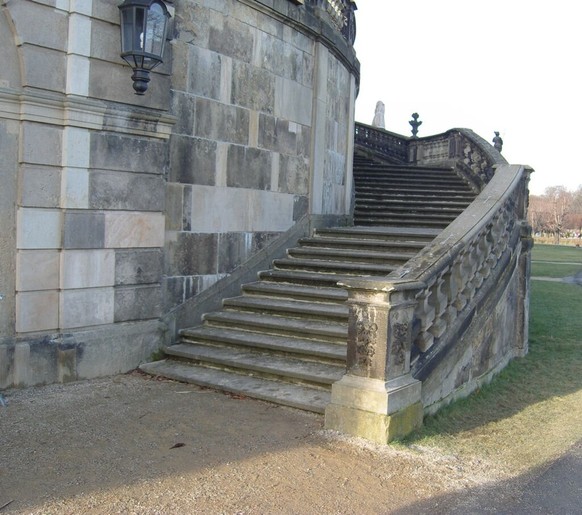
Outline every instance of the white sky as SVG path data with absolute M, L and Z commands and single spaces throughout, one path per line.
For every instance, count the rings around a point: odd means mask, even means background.
M 423 123 L 418 136 L 428 136 L 458 127 L 470 128 L 490 142 L 498 130 L 504 141 L 503 155 L 511 164 L 527 164 L 535 169 L 530 185 L 530 193 L 541 194 L 548 186 L 563 185 L 572 190 L 582 183 L 579 154 L 582 147 L 582 80 L 582 3 L 578 0 L 492 0 L 482 1 L 460 0 L 358 0 L 356 51 L 361 64 L 360 93 L 356 103 L 356 120 L 368 124 L 372 122 L 377 101 L 382 100 L 386 107 L 386 130 L 410 136 L 410 121 L 412 112 L 418 112 Z

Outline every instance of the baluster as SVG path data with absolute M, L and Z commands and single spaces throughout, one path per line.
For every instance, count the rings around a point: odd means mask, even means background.
M 415 341 L 416 346 L 423 352 L 429 349 L 434 344 L 434 336 L 429 332 L 435 317 L 435 310 L 429 300 L 432 294 L 431 287 L 434 283 L 434 279 L 431 284 L 420 292 L 417 297 L 417 305 L 415 313 L 418 320 L 420 320 L 420 331 Z
M 450 269 L 448 266 L 439 274 L 433 286 L 431 298 L 435 313 L 435 319 L 431 328 L 430 331 L 435 338 L 439 338 L 447 329 L 447 321 L 445 315 L 447 311 L 449 300 L 445 287 L 445 284 L 449 282 Z

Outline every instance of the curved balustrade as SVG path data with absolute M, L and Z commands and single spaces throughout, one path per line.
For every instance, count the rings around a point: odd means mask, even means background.
M 384 441 L 406 434 L 422 423 L 423 413 L 430 412 L 460 393 L 465 395 L 488 379 L 511 359 L 527 353 L 527 317 L 531 232 L 527 222 L 528 185 L 531 168 L 507 164 L 498 152 L 471 131 L 455 128 L 442 135 L 415 140 L 400 137 L 409 161 L 419 164 L 449 164 L 468 177 L 480 192 L 475 201 L 426 248 L 404 265 L 384 278 L 370 278 L 346 281 L 342 285 L 348 290 L 349 322 L 347 374 L 332 388 L 332 402 L 326 412 L 326 426 L 375 440 Z M 391 147 L 383 155 L 394 154 L 396 135 L 359 125 L 356 142 L 373 150 L 380 140 L 387 140 Z

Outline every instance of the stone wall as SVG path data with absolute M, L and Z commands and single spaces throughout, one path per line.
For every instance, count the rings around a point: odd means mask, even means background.
M 178 0 L 169 3 L 173 16 L 165 62 L 154 71 L 146 96 L 133 95 L 129 69 L 119 57 L 119 0 L 3 0 L 0 15 L 0 51 L 4 59 L 0 74 L 0 169 L 3 181 L 0 197 L 0 386 L 33 384 L 116 373 L 133 368 L 171 337 L 160 321 L 167 312 L 223 278 L 308 213 L 344 215 L 350 210 L 350 146 L 357 65 L 352 49 L 309 9 L 286 1 L 269 2 L 245 0 Z

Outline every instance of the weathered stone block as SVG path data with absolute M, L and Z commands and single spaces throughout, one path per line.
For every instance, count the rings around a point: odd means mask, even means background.
M 145 286 L 119 287 L 115 288 L 115 322 L 121 322 L 133 320 L 145 320 L 160 317 L 162 305 L 161 287 L 159 284 L 154 286 Z
M 263 114 L 260 114 L 259 119 L 258 144 L 259 147 L 285 154 L 295 155 L 297 151 L 298 130 L 300 126 L 294 123 Z
M 16 332 L 29 332 L 53 330 L 59 328 L 59 295 L 58 291 L 35 291 L 31 292 L 19 292 L 16 296 Z
M 244 144 L 248 143 L 249 114 L 248 110 L 238 107 L 223 104 L 210 100 L 199 98 L 196 104 L 196 116 L 195 135 L 211 140 L 222 141 L 239 144 Z
M 231 98 L 232 104 L 267 113 L 273 113 L 274 109 L 274 99 L 275 81 L 273 75 L 266 70 L 243 63 L 235 62 L 233 65 L 232 77 Z
M 25 166 L 21 172 L 20 202 L 22 206 L 35 207 L 44 207 L 55 208 L 60 206 L 61 184 L 61 176 L 60 169 L 54 167 Z
M 209 33 L 209 40 L 208 45 L 209 49 L 221 54 L 249 63 L 252 61 L 254 43 L 253 34 L 250 29 L 249 26 L 236 20 L 227 19 L 221 27 L 211 27 Z
M 196 117 L 196 97 L 176 90 L 172 90 L 172 113 L 178 118 L 173 128 L 173 134 L 193 135 L 194 131 L 194 125 Z
M 65 212 L 64 231 L 64 249 L 78 249 L 103 248 L 105 241 L 105 218 L 103 213 L 93 212 L 73 211 Z
M 105 222 L 105 248 L 162 247 L 164 244 L 164 215 L 160 213 L 116 212 L 107 212 L 104 214 Z
M 59 288 L 60 253 L 55 250 L 22 250 L 18 252 L 17 261 L 16 290 L 21 291 L 48 290 L 55 290 Z
M 166 228 L 167 231 L 181 231 L 183 228 L 183 205 L 184 187 L 182 184 L 168 183 L 166 186 L 166 199 L 165 204 L 166 208 L 165 212 Z
M 63 52 L 41 47 L 37 47 L 29 44 L 26 44 L 21 46 L 21 53 L 23 65 L 23 85 L 64 93 L 65 89 L 66 75 L 66 56 Z M 46 70 L 51 70 L 51 73 L 46 73 Z
M 49 125 L 24 122 L 22 130 L 22 162 L 50 166 L 48 165 L 61 166 L 62 140 L 62 129 Z
M 300 220 L 303 216 L 307 214 L 309 209 L 309 198 L 306 196 L 294 196 L 293 213 L 293 220 L 296 221 Z
M 106 133 L 92 133 L 91 142 L 91 167 L 99 169 L 127 171 L 156 174 L 163 174 L 167 173 L 168 153 L 168 146 L 167 142 Z
M 22 208 L 18 210 L 17 219 L 17 248 L 24 249 L 60 248 L 61 244 L 61 236 L 62 214 L 60 211 L 45 209 Z
M 228 151 L 227 174 L 227 186 L 232 187 L 249 188 L 259 190 L 269 190 L 271 185 L 271 153 L 258 149 L 232 145 Z
M 274 115 L 280 118 L 286 119 L 307 126 L 311 126 L 312 104 L 313 90 L 288 79 L 277 77 L 275 93 L 275 108 Z
M 89 173 L 87 169 L 71 168 L 64 168 L 62 174 L 62 188 L 63 196 L 61 202 L 61 207 L 72 209 L 87 209 L 89 202 Z
M 165 201 L 164 180 L 161 176 L 138 173 L 133 173 L 98 171 L 92 171 L 89 176 L 89 208 L 94 209 L 109 209 L 135 211 L 163 211 Z
M 177 234 L 176 239 L 168 243 L 167 258 L 167 275 L 172 276 L 183 276 L 209 274 L 213 274 L 217 273 L 217 249 L 218 234 L 206 234 L 186 233 L 182 232 Z
M 282 155 L 280 157 L 280 167 L 278 185 L 279 183 L 279 191 L 286 193 L 292 193 L 298 195 L 307 195 L 309 191 L 309 169 L 307 164 L 305 158 Z
M 62 51 L 66 50 L 67 38 L 62 35 L 68 33 L 68 18 L 65 12 L 34 2 L 17 2 L 10 6 L 10 16 L 15 26 L 21 40 L 34 45 Z M 43 20 L 43 23 L 38 23 L 38 20 Z
M 171 167 L 170 180 L 181 183 L 194 184 L 215 185 L 215 180 L 217 142 L 205 139 L 193 138 L 185 136 L 174 135 L 171 139 Z
M 111 324 L 114 320 L 114 287 L 108 287 L 106 288 L 92 288 L 77 290 L 64 290 L 60 292 L 60 327 L 64 329 L 105 324 Z
M 61 289 L 74 289 L 110 286 L 114 285 L 115 261 L 115 254 L 113 250 L 106 249 L 104 250 L 67 250 L 62 253 L 61 280 Z
M 222 57 L 218 54 L 203 48 L 190 45 L 188 48 L 188 63 L 187 92 L 202 97 L 210 98 L 216 100 L 220 99 L 221 89 L 221 65 Z
M 163 271 L 163 252 L 156 249 L 148 250 L 119 250 L 115 251 L 115 285 L 145 284 L 152 283 L 160 283 Z

